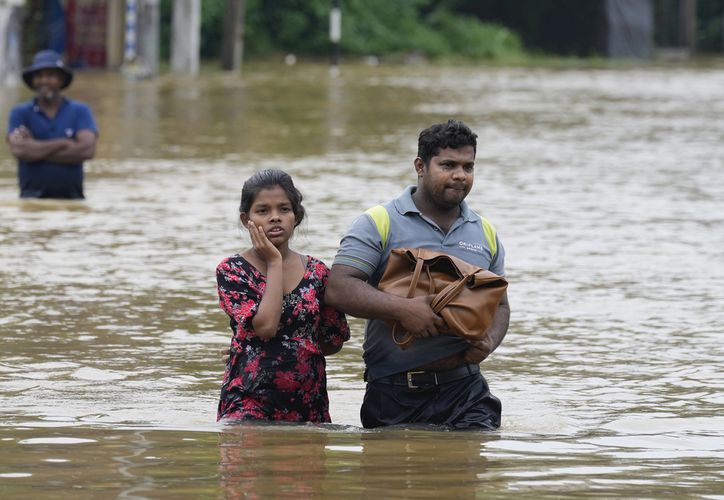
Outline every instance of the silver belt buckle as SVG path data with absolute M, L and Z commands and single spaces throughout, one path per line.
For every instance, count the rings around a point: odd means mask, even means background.
M 415 385 L 414 385 L 412 381 L 412 376 L 416 374 L 422 374 L 426 372 L 424 371 L 408 371 L 407 374 L 407 382 L 408 388 L 415 389 L 420 387 Z M 436 385 L 437 383 L 437 378 L 435 373 L 434 376 Z

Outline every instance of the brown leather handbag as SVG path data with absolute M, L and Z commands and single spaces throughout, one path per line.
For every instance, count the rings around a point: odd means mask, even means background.
M 392 250 L 384 273 L 378 285 L 378 289 L 398 296 L 410 298 L 419 296 L 434 295 L 431 305 L 432 310 L 443 318 L 448 327 L 443 333 L 462 337 L 471 340 L 482 340 L 491 324 L 500 300 L 508 285 L 507 281 L 502 277 L 457 258 L 443 253 L 421 248 L 397 248 Z M 400 328 L 399 322 L 391 322 L 393 340 L 403 349 L 407 348 L 414 338 L 409 332 L 399 332 Z

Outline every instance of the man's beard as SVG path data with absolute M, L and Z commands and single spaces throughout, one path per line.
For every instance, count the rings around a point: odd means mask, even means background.
M 38 91 L 38 99 L 45 101 L 53 101 L 57 99 L 60 95 L 60 91 L 58 90 L 45 89 L 45 90 L 42 89 Z

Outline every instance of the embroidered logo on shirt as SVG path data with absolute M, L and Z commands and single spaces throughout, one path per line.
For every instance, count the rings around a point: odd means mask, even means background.
M 475 253 L 484 254 L 485 252 L 483 245 L 460 241 L 459 243 L 459 247 L 468 251 L 474 252 Z

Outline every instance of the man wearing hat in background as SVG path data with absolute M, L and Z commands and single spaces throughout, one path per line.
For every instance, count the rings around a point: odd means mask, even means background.
M 18 178 L 21 198 L 52 198 L 83 199 L 83 162 L 94 157 L 98 132 L 90 107 L 85 103 L 68 99 L 60 91 L 69 86 L 73 79 L 73 74 L 56 51 L 44 50 L 35 54 L 32 65 L 23 70 L 23 80 L 36 94 L 35 98 L 28 102 L 17 105 L 12 109 L 9 116 L 7 140 L 12 154 L 18 159 Z

